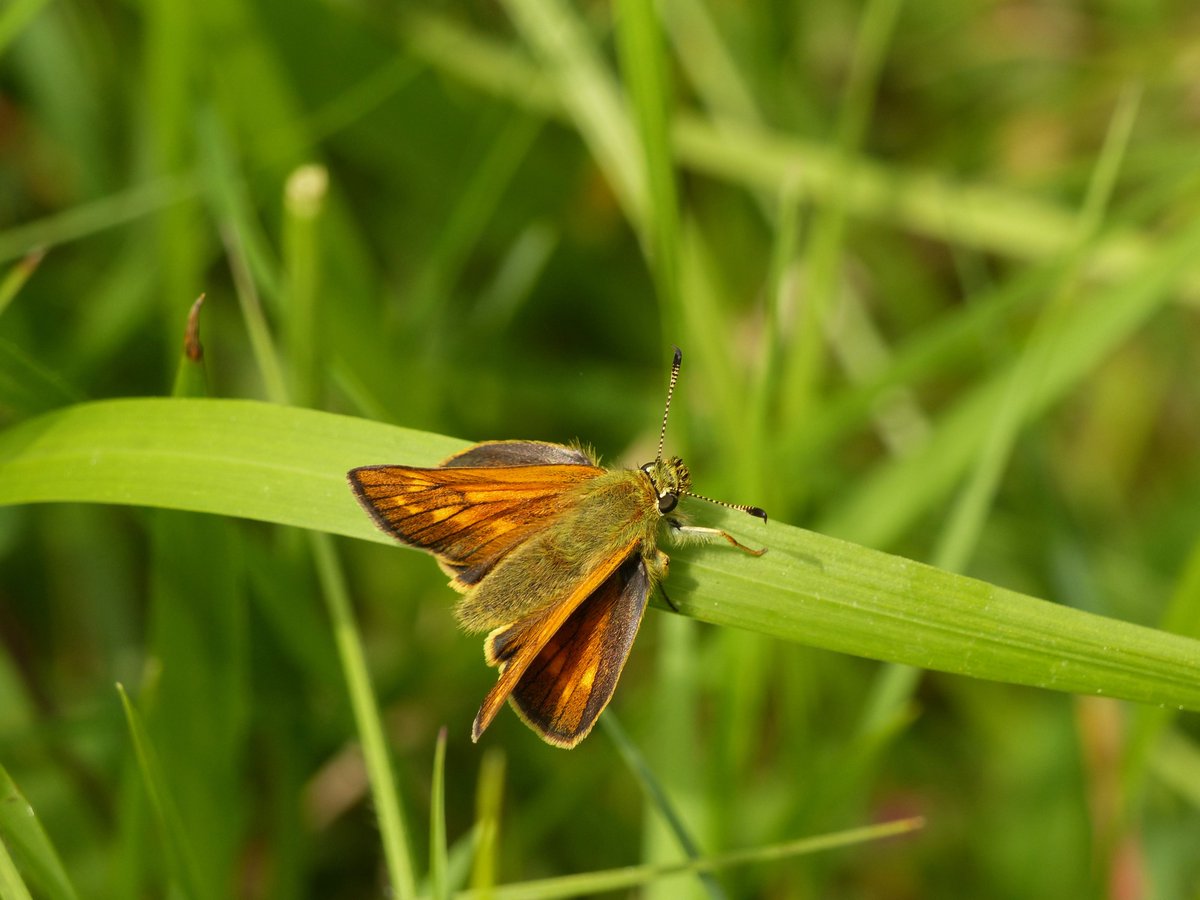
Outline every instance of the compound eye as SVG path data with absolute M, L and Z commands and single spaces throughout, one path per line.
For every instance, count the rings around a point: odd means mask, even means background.
M 668 514 L 676 508 L 678 500 L 677 496 L 673 494 L 666 494 L 659 497 L 658 506 L 660 514 Z

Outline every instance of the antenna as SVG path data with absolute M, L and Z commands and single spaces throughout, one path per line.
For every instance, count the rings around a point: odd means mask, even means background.
M 672 365 L 667 397 L 660 434 L 656 461 L 661 461 L 664 447 L 666 428 L 671 402 L 678 378 L 682 356 L 681 350 L 676 346 Z
M 676 346 L 671 372 L 656 461 L 661 463 L 665 439 L 666 428 L 671 402 L 678 378 L 682 356 L 681 350 Z M 754 506 L 729 503 L 711 498 L 688 491 L 680 491 L 680 495 L 688 496 L 730 509 L 738 510 L 767 521 L 767 514 L 763 509 Z
M 683 495 L 724 507 L 744 512 L 761 519 L 767 522 L 767 514 L 763 509 L 755 506 L 729 503 L 711 498 L 688 491 L 683 491 Z

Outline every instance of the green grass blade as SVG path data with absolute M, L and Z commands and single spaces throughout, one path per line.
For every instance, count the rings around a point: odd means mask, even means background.
M 36 249 L 31 251 L 11 267 L 6 275 L 0 281 L 0 314 L 1 316 L 24 285 L 34 273 L 44 258 L 46 252 L 42 249 Z
M 644 171 L 639 164 L 635 134 L 614 79 L 606 67 L 585 25 L 570 6 L 557 0 L 507 0 L 505 5 L 516 27 L 546 66 L 559 100 L 568 111 L 631 221 L 640 230 L 647 221 L 648 196 Z
M 311 548 L 334 630 L 334 634 L 360 739 L 380 827 L 382 843 L 393 893 L 401 900 L 416 896 L 415 878 L 405 823 L 377 704 L 371 683 L 362 642 L 353 614 L 344 574 L 328 534 L 314 533 L 310 535 Z
M 44 6 L 48 5 L 49 0 L 12 0 L 0 14 L 0 58 L 4 55 L 9 46 L 28 24 L 33 21 Z
M 487 149 L 467 167 L 471 174 L 466 178 L 446 220 L 437 231 L 437 237 L 417 276 L 404 312 L 405 329 L 415 334 L 428 333 L 439 309 L 444 311 L 446 298 L 451 296 L 480 240 L 486 226 L 495 217 L 508 188 L 521 164 L 527 157 L 542 127 L 543 119 L 518 112 L 509 116 L 502 127 L 486 133 Z
M 681 67 L 700 98 L 717 120 L 759 125 L 762 119 L 753 91 L 730 52 L 728 35 L 724 35 L 703 0 L 667 0 L 658 5 Z
M 52 900 L 74 900 L 78 896 L 56 852 L 33 809 L 4 767 L 0 764 L 0 897 L 13 898 L 30 896 L 18 871 L 24 871 L 29 880 L 38 890 L 39 896 Z
M 145 630 L 148 656 L 161 666 L 153 682 L 153 700 L 143 705 L 143 720 L 164 789 L 169 790 L 172 813 L 187 831 L 187 858 L 198 875 L 202 896 L 220 896 L 236 879 L 239 850 L 256 811 L 239 802 L 239 765 L 245 752 L 252 713 L 245 597 L 238 551 L 239 538 L 234 521 L 158 509 L 147 515 L 150 599 Z
M 695 860 L 701 857 L 699 848 L 648 762 L 620 725 L 613 713 L 601 717 L 600 724 L 614 744 L 628 768 L 640 785 L 649 805 L 656 810 L 673 834 L 680 848 L 688 859 Z M 700 873 L 700 879 L 710 897 L 718 898 L 726 896 L 718 883 L 708 872 Z
M 1132 130 L 1139 95 L 1127 91 L 1113 116 L 1104 152 L 1096 166 L 1080 217 L 1079 238 L 1060 276 L 1058 288 L 1039 314 L 1033 337 L 1015 363 L 1000 405 L 993 412 L 993 417 L 972 468 L 939 535 L 932 559 L 939 568 L 964 571 L 977 545 L 1023 424 L 1028 418 L 1027 404 L 1060 342 L 1069 336 L 1058 327 L 1070 306 L 1076 305 L 1078 265 L 1100 226 Z M 887 728 L 901 715 L 918 682 L 917 672 L 908 667 L 893 667 L 882 672 L 863 720 L 863 730 L 870 733 Z
M 720 547 L 674 554 L 671 584 L 684 586 L 683 601 L 671 594 L 682 612 L 713 623 L 742 627 L 834 650 L 999 681 L 1190 708 L 1200 697 L 1200 643 L 1161 632 L 1046 602 L 973 579 L 799 529 L 771 523 L 763 540 L 771 549 L 761 560 L 719 553 Z M 747 525 L 728 513 L 718 523 L 749 538 Z
M 672 553 L 671 597 L 684 613 L 712 623 L 744 628 L 828 649 L 983 678 L 1200 710 L 1200 642 L 1042 601 L 1003 588 L 783 524 L 765 526 L 732 511 L 706 510 L 717 524 L 747 541 L 769 544 L 770 553 L 754 559 L 721 546 L 676 548 Z M 353 501 L 343 476 L 352 466 L 387 461 L 431 465 L 464 443 L 447 438 L 320 412 L 247 401 L 142 399 L 95 402 L 49 413 L 0 433 L 0 503 L 91 502 L 157 506 L 243 517 L 387 542 Z
M 83 396 L 55 372 L 30 357 L 15 345 L 0 337 L 0 414 L 21 416 L 44 411 L 82 400 Z
M 982 384 L 943 417 L 928 441 L 916 452 L 881 466 L 820 523 L 820 530 L 877 546 L 895 539 L 906 526 L 952 488 L 975 456 L 1019 363 L 1015 361 Z M 1195 219 L 1162 245 L 1131 280 L 1114 285 L 1064 314 L 1053 334 L 1037 334 L 1028 352 L 1046 360 L 1037 383 L 1030 385 L 1024 408 L 1027 415 L 1036 415 L 1058 400 L 1166 302 L 1193 265 L 1200 251 L 1200 219 Z M 1053 340 L 1057 345 L 1053 354 L 1044 353 L 1039 343 Z
M 528 301 L 537 283 L 543 275 L 560 241 L 559 233 L 544 222 L 533 222 L 516 235 L 490 283 L 480 292 L 472 314 L 472 325 L 484 332 L 499 332 L 509 325 L 519 308 Z
M 709 329 L 687 321 L 696 304 L 686 303 L 681 286 L 681 228 L 674 159 L 669 136 L 671 99 L 667 60 L 655 5 L 637 0 L 620 0 L 615 7 L 618 54 L 623 82 L 629 96 L 637 138 L 636 153 L 647 192 L 646 220 L 632 223 L 641 227 L 642 246 L 654 281 L 663 334 L 670 341 L 694 346 L 697 334 L 725 334 L 714 305 Z M 671 622 L 659 645 L 659 669 L 662 676 L 656 680 L 657 725 L 646 751 L 665 775 L 661 783 L 651 775 L 649 765 L 612 722 L 608 731 L 642 784 L 649 818 L 643 831 L 643 860 L 649 863 L 672 861 L 678 857 L 678 846 L 689 859 L 699 856 L 699 849 L 667 799 L 667 792 L 692 795 L 701 763 L 693 757 L 687 763 L 677 758 L 676 743 L 683 735 L 697 735 L 698 701 L 693 655 L 682 651 L 695 645 L 694 623 L 683 620 Z M 663 883 L 647 886 L 646 899 L 691 896 L 689 889 L 703 887 L 711 899 L 725 896 L 713 876 L 704 873 L 697 884 Z M 712 375 L 716 369 L 706 366 L 705 371 Z
M 198 194 L 196 180 L 190 176 L 177 176 L 150 180 L 114 194 L 38 220 L 0 231 L 0 262 L 24 256 L 40 247 L 52 247 L 141 219 L 153 213 L 189 200 Z
M 145 630 L 148 657 L 158 665 L 153 682 L 153 703 L 145 705 L 144 722 L 164 785 L 169 786 L 172 807 L 187 828 L 189 858 L 214 893 L 235 882 L 239 847 L 245 836 L 247 822 L 258 812 L 231 798 L 241 798 L 238 768 L 252 715 L 245 589 L 236 525 L 232 520 L 157 509 L 147 515 L 149 596 Z M 199 338 L 201 299 L 192 304 L 175 379 L 174 397 L 203 397 L 206 393 L 205 369 Z
M 52 412 L 0 432 L 0 504 L 53 501 L 119 503 L 217 513 L 387 541 L 386 536 L 377 532 L 350 495 L 344 474 L 354 466 L 393 460 L 432 465 L 466 445 L 464 441 L 337 415 L 248 400 L 180 400 L 151 398 L 89 402 Z
M 616 5 L 619 56 L 623 78 L 632 102 L 643 182 L 647 187 L 647 219 L 644 224 L 644 244 L 654 276 L 666 335 L 675 335 L 682 320 L 682 301 L 679 284 L 679 214 L 674 160 L 669 137 L 669 113 L 672 103 L 668 81 L 668 67 L 655 6 L 642 0 L 620 0 Z
M 1076 214 L 1067 208 L 997 185 L 960 183 L 937 172 L 915 170 L 859 158 L 845 167 L 832 147 L 767 129 L 711 121 L 688 113 L 674 116 L 671 131 L 677 161 L 685 168 L 744 187 L 776 193 L 793 180 L 799 200 L 823 203 L 842 196 L 848 215 L 886 222 L 932 239 L 1024 259 L 1037 260 L 1056 256 L 1071 247 L 1076 233 Z M 496 41 L 437 16 L 407 16 L 400 29 L 410 51 L 442 71 L 487 94 L 503 97 L 523 109 L 569 118 L 555 81 L 524 57 Z M 1154 236 L 1134 231 L 1119 231 L 1098 242 L 1084 267 L 1085 274 L 1113 280 L 1127 277 L 1145 262 L 1157 244 Z M 1192 266 L 1185 281 L 1189 291 L 1200 290 L 1200 268 Z M 1180 186 L 1181 190 L 1194 188 L 1194 182 Z
M 1154 773 L 1161 781 L 1196 809 L 1200 809 L 1200 749 L 1193 740 L 1177 731 L 1169 730 L 1163 735 L 1151 761 Z
M 1116 178 L 1116 173 L 1127 146 L 1137 108 L 1136 94 L 1128 94 L 1114 115 L 1104 153 L 1094 171 L 1091 185 L 1080 216 L 1080 233 L 1077 246 L 1070 253 L 1056 289 L 1041 310 L 1028 344 L 1013 366 L 1010 378 L 981 445 L 972 469 L 944 525 L 933 558 L 937 566 L 961 572 L 966 567 L 980 537 L 1024 422 L 1031 418 L 1028 408 L 1051 360 L 1060 353 L 1060 345 L 1071 339 L 1071 332 L 1062 327 L 1070 309 L 1078 306 L 1078 263 L 1099 228 Z
M 829 314 L 839 306 L 843 271 L 842 262 L 848 215 L 848 191 L 835 191 L 816 211 L 805 253 L 806 300 L 782 374 L 781 401 L 783 408 L 791 411 L 789 444 L 804 430 L 817 385 L 825 368 L 825 345 Z M 877 83 L 899 10 L 901 0 L 872 0 L 865 7 L 859 27 L 848 85 L 837 125 L 835 179 L 839 184 L 847 182 L 851 166 L 865 137 L 873 108 Z
M 0 895 L 8 900 L 32 900 L 32 896 L 22 879 L 5 845 L 0 842 Z
M 236 187 L 230 183 L 235 177 L 229 159 L 222 159 L 229 151 L 221 145 L 220 137 L 214 134 L 211 142 L 212 166 L 222 175 L 213 177 L 218 184 L 218 193 L 225 201 L 219 201 L 220 229 L 246 332 L 249 338 L 255 363 L 263 382 L 265 396 L 276 402 L 287 402 L 287 381 L 261 299 L 250 252 L 253 242 L 246 238 L 251 233 L 237 213 Z
M 191 849 L 187 830 L 180 816 L 141 717 L 122 686 L 118 683 L 117 688 L 124 711 L 145 789 L 156 817 L 165 854 L 167 871 L 175 888 L 188 900 L 216 895 L 201 890 L 201 883 L 195 860 L 195 856 Z
M 1157 747 L 1175 719 L 1175 710 L 1143 706 L 1133 711 L 1129 727 L 1122 768 L 1122 783 L 1126 805 L 1135 799 L 1142 789 L 1149 764 Z M 1200 639 L 1200 541 L 1196 541 L 1179 577 L 1162 622 L 1162 628 L 1173 633 Z
M 293 170 L 287 181 L 284 194 L 284 265 L 287 315 L 285 321 L 286 350 L 289 366 L 291 399 L 303 406 L 316 403 L 320 349 L 318 340 L 317 299 L 321 283 L 320 227 L 328 189 L 328 174 L 324 166 L 306 165 Z
M 246 185 L 246 175 L 238 155 L 238 149 L 228 131 L 228 126 L 212 107 L 203 107 L 197 117 L 197 150 L 205 188 L 205 199 L 217 224 L 217 230 L 226 244 L 235 243 L 239 249 L 237 255 L 253 275 L 254 282 L 272 309 L 278 309 L 282 275 L 277 251 L 265 231 Z M 238 260 L 230 250 L 230 266 L 237 264 Z M 241 287 L 235 282 L 235 290 Z
M 593 872 L 508 885 L 495 889 L 491 895 L 498 900 L 554 900 L 567 897 L 590 896 L 650 884 L 668 876 L 697 871 L 709 872 L 731 867 L 779 860 L 896 836 L 920 829 L 924 824 L 920 818 L 904 819 L 756 848 L 728 853 L 680 863 L 638 866 Z M 456 898 L 477 898 L 481 894 L 475 891 L 459 893 Z
M 883 369 L 831 395 L 815 408 L 807 429 L 793 451 L 804 459 L 818 458 L 869 420 L 875 407 L 897 388 L 905 389 L 960 369 L 968 369 L 970 360 L 977 356 L 980 338 L 1011 326 L 1052 288 L 1059 266 L 1043 264 L 973 298 L 971 303 L 948 314 L 895 347 L 894 354 Z
M 422 69 L 417 61 L 409 57 L 400 56 L 391 60 L 308 115 L 305 129 L 315 142 L 332 136 L 350 127 L 386 102 L 414 79 Z M 280 146 L 279 156 L 287 157 L 290 149 L 285 141 Z M 261 151 L 265 158 L 271 158 L 273 149 L 268 143 Z
M 446 834 L 445 809 L 445 763 L 447 731 L 444 725 L 439 731 L 436 745 L 431 790 L 430 829 L 430 893 L 433 900 L 442 900 L 449 896 L 448 877 L 448 852 Z
M 490 897 L 494 895 L 496 879 L 502 801 L 504 788 L 505 756 L 501 750 L 492 749 L 485 752 L 481 762 L 476 797 L 476 834 L 475 853 L 471 876 L 472 892 L 475 896 Z
M 670 617 L 658 626 L 658 644 L 652 679 L 654 684 L 649 727 L 644 734 L 647 757 L 659 773 L 663 793 L 671 797 L 674 805 L 691 812 L 690 825 L 692 830 L 707 831 L 703 818 L 707 812 L 699 799 L 706 756 L 709 751 L 703 744 L 701 726 L 701 680 L 697 646 L 699 630 L 695 622 L 683 617 Z M 661 806 L 652 802 L 643 802 L 641 834 L 642 863 L 651 865 L 675 862 L 679 859 L 680 831 L 664 820 Z M 704 896 L 701 885 L 686 876 L 655 884 L 645 892 L 644 900 L 690 900 Z M 679 754 L 680 743 L 699 745 L 697 753 Z M 683 853 L 689 856 L 697 850 L 685 843 Z
M 309 535 L 309 544 L 321 586 L 359 735 L 381 832 L 383 849 L 393 892 L 402 900 L 416 896 L 415 879 L 407 832 L 384 732 L 359 630 L 353 614 L 346 579 L 331 540 L 319 530 Z M 289 393 L 283 368 L 259 298 L 247 252 L 236 222 L 238 204 L 225 202 L 223 233 L 245 323 L 268 395 L 282 402 Z M 304 241 L 291 244 L 290 287 L 295 290 L 300 280 L 310 282 L 299 290 L 315 294 L 319 271 L 315 260 L 300 258 L 317 250 L 310 234 L 306 247 Z M 309 204 L 324 197 L 325 184 L 310 185 Z M 216 133 L 211 148 L 214 161 L 226 156 Z M 223 195 L 236 201 L 236 185 L 226 183 Z M 228 177 L 232 172 L 232 161 L 226 158 L 219 167 Z M 308 298 L 309 310 L 298 315 L 315 315 L 316 296 Z M 315 216 L 317 208 L 307 210 Z

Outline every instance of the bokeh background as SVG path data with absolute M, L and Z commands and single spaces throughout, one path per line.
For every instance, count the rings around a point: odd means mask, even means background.
M 0 258 L 8 274 L 0 303 L 0 428 L 83 399 L 172 394 L 191 302 L 203 292 L 204 390 L 217 397 L 277 398 L 255 334 L 280 347 L 291 401 L 469 439 L 585 440 L 610 461 L 642 462 L 654 449 L 671 346 L 686 352 L 669 440 L 706 494 L 766 507 L 774 517 L 1109 616 L 1192 631 L 1200 620 L 1200 9 L 1190 0 L 660 1 L 657 32 L 625 24 L 638 5 L 525 0 L 497 3 L 13 0 L 0 8 Z M 380 897 L 386 882 L 377 826 L 317 578 L 302 536 L 265 525 L 127 507 L 0 508 L 0 760 L 42 820 L 80 897 L 177 897 L 114 682 L 138 697 L 209 897 Z M 655 882 L 646 896 L 958 898 L 1195 897 L 1200 889 L 1200 758 L 1194 717 L 1148 719 L 1131 706 L 939 675 L 912 680 L 878 663 L 701 625 L 651 609 L 612 709 L 706 854 L 739 849 L 920 813 L 927 828 L 901 840 L 722 871 L 714 884 L 687 877 Z M 426 858 L 434 740 L 446 725 L 446 818 L 457 861 L 469 859 L 481 761 L 504 759 L 498 871 L 507 882 L 676 858 L 680 852 L 626 760 L 602 730 L 569 754 L 544 746 L 506 711 L 476 747 L 468 727 L 491 680 L 476 639 L 456 631 L 443 575 L 420 553 L 339 541 L 419 861 Z M 991 471 L 973 519 L 956 514 L 968 471 Z M 316 329 L 292 329 L 299 301 L 315 303 Z

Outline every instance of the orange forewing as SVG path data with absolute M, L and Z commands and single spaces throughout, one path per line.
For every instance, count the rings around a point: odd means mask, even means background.
M 597 597 L 607 597 L 607 584 L 619 580 L 619 570 L 631 560 L 641 561 L 635 553 L 637 542 L 633 541 L 612 554 L 604 565 L 592 572 L 566 596 L 538 614 L 493 631 L 485 641 L 485 654 L 489 664 L 500 666 L 501 675 L 484 700 L 473 724 L 473 737 L 476 741 L 493 719 L 506 699 L 513 695 L 515 705 L 529 724 L 549 742 L 569 747 L 581 740 L 612 693 L 629 647 L 621 651 L 604 701 L 578 737 L 560 736 L 551 727 L 543 728 L 525 713 L 516 697 L 524 695 L 527 674 L 532 667 L 529 684 L 545 678 L 548 662 L 542 662 L 543 650 L 562 646 L 558 635 L 580 634 L 580 653 L 570 655 L 582 659 L 588 656 L 584 644 L 595 628 L 568 627 L 576 612 L 590 607 Z M 593 655 L 612 653 L 612 649 L 596 643 Z M 612 604 L 601 602 L 598 607 L 611 609 Z M 629 638 L 630 645 L 637 626 L 635 622 Z M 561 691 L 554 698 L 555 704 L 563 697 Z M 530 709 L 537 709 L 536 702 L 529 702 Z M 582 618 L 591 620 L 585 612 Z
M 433 552 L 453 579 L 452 584 L 459 590 L 470 590 L 500 559 L 561 512 L 563 496 L 574 487 L 601 474 L 604 469 L 579 462 L 497 465 L 495 460 L 521 459 L 521 448 L 535 448 L 543 458 L 549 455 L 541 447 L 562 451 L 562 458 L 586 460 L 583 454 L 553 445 L 521 442 L 499 442 L 477 446 L 447 461 L 440 467 L 372 466 L 353 469 L 348 477 L 358 499 L 382 529 L 404 542 Z M 487 456 L 481 450 L 498 448 Z

